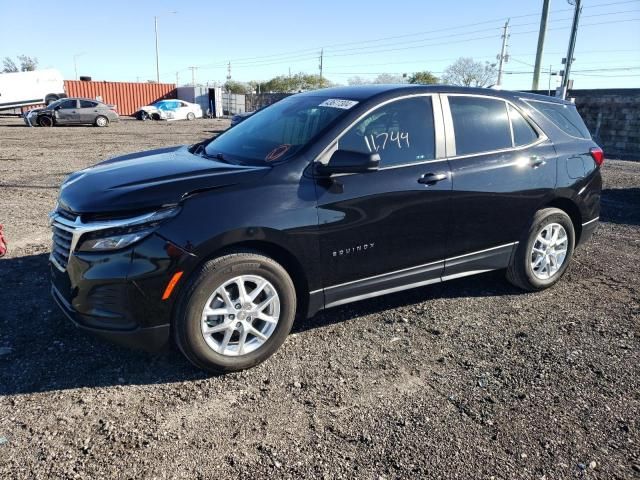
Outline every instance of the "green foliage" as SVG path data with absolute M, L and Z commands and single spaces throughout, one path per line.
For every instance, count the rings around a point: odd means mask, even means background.
M 428 71 L 423 71 L 419 72 L 416 72 L 409 76 L 408 82 L 411 84 L 419 84 L 428 85 L 435 84 L 439 83 L 439 79 L 435 75 Z
M 250 93 L 251 87 L 245 83 L 237 81 L 229 80 L 224 84 L 224 88 L 229 92 L 235 94 L 245 94 Z
M 332 84 L 325 78 L 321 79 L 319 75 L 313 74 L 299 73 L 291 76 L 285 75 L 277 76 L 265 82 L 249 82 L 255 86 L 254 91 L 258 86 L 261 93 L 273 92 L 280 93 L 292 93 L 328 87 Z

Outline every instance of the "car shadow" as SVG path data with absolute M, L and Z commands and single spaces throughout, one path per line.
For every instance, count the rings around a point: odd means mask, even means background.
M 600 221 L 619 224 L 636 225 L 640 225 L 640 188 L 636 187 L 612 189 L 604 189 L 602 192 Z
M 162 352 L 153 354 L 129 349 L 108 343 L 76 328 L 58 309 L 50 295 L 48 254 L 41 254 L 0 260 L 0 276 L 3 280 L 0 296 L 0 304 L 4 306 L 0 314 L 0 395 L 11 395 L 69 389 L 127 385 L 159 384 L 203 379 L 211 375 L 194 368 L 174 347 L 168 347 Z M 493 273 L 469 279 L 462 279 L 425 288 L 407 291 L 335 308 L 321 313 L 310 319 L 298 321 L 292 332 L 301 333 L 388 309 L 412 305 L 437 298 L 450 298 L 462 296 L 483 296 L 517 294 L 519 291 L 507 284 L 500 273 Z

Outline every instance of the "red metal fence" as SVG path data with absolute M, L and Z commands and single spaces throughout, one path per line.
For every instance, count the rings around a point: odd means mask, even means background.
M 130 115 L 134 113 L 142 106 L 147 105 L 161 99 L 176 98 L 176 84 L 170 84 L 140 83 L 128 82 L 86 81 L 66 80 L 64 82 L 66 94 L 70 97 L 81 97 L 85 98 L 98 99 L 108 104 L 113 104 L 117 106 L 117 112 L 121 115 Z

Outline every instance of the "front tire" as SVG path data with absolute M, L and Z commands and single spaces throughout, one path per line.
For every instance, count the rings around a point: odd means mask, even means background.
M 39 117 L 37 121 L 39 126 L 42 127 L 53 127 L 55 122 L 54 121 L 53 117 L 46 115 L 44 115 Z
M 246 369 L 261 363 L 269 357 L 282 345 L 291 329 L 296 313 L 296 293 L 292 280 L 282 266 L 269 257 L 254 252 L 239 252 L 222 256 L 206 262 L 193 276 L 179 302 L 174 320 L 173 330 L 176 343 L 187 359 L 197 367 L 212 372 L 230 372 Z
M 529 230 L 519 243 L 510 265 L 507 270 L 507 277 L 508 281 L 518 287 L 528 291 L 538 291 L 549 287 L 556 283 L 563 275 L 568 267 L 573 254 L 575 242 L 575 230 L 570 217 L 562 210 L 555 208 L 547 208 L 539 211 L 535 214 Z

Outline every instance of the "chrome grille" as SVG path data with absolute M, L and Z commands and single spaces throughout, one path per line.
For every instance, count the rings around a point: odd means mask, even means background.
M 61 228 L 54 223 L 52 226 L 53 234 L 53 242 L 51 255 L 62 269 L 66 269 L 68 263 L 70 252 L 73 234 L 70 232 Z
M 51 226 L 53 234 L 52 239 L 52 246 L 50 258 L 53 264 L 59 269 L 63 271 L 67 268 L 68 263 L 71 252 L 75 244 L 74 239 L 74 225 L 78 217 L 72 213 L 61 209 L 51 213 Z
M 59 209 L 54 212 L 60 217 L 72 221 L 70 222 L 75 222 L 77 217 L 78 216 L 74 214 L 65 210 Z

